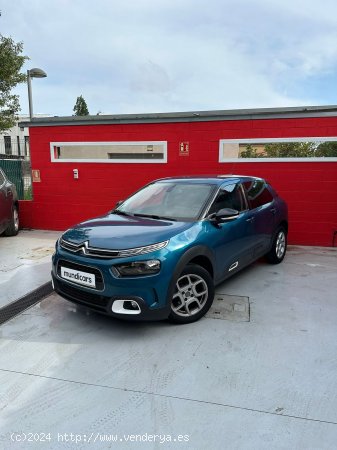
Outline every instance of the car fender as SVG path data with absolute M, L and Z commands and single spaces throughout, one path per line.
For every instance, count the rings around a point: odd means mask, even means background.
M 199 256 L 203 256 L 207 258 L 212 266 L 214 275 L 214 271 L 215 263 L 214 256 L 211 250 L 206 246 L 202 245 L 198 245 L 188 249 L 186 252 L 185 251 L 178 261 L 172 275 L 171 281 L 168 289 L 167 294 L 166 304 L 170 306 L 174 292 L 176 281 L 183 270 L 190 261 Z

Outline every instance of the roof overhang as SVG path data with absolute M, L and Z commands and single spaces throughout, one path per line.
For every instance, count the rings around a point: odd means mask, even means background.
M 159 113 L 131 114 L 107 115 L 71 116 L 64 116 L 44 117 L 34 118 L 30 121 L 23 121 L 19 123 L 20 127 L 66 126 L 79 125 L 130 124 L 153 123 L 195 122 L 235 120 L 279 119 L 294 118 L 325 117 L 337 116 L 337 105 L 330 105 L 326 106 L 312 106 L 252 109 L 220 110 Z

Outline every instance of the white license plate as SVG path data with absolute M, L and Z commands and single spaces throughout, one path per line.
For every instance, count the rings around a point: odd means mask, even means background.
M 88 273 L 63 267 L 61 265 L 61 277 L 64 279 L 72 282 L 78 284 L 95 288 L 96 284 L 95 275 Z

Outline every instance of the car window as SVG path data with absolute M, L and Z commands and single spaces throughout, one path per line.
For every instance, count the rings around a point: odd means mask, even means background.
M 261 180 L 255 180 L 249 181 L 243 183 L 244 188 L 246 192 L 251 209 L 256 208 L 273 201 L 273 197 L 267 187 L 265 181 Z
M 1 169 L 0 172 L 0 187 L 4 184 L 5 180 L 4 176 L 3 175 Z
M 118 211 L 137 215 L 144 214 L 151 215 L 166 216 L 182 220 L 185 219 L 190 220 L 197 219 L 214 189 L 213 185 L 193 183 L 158 182 L 147 186 L 126 200 L 118 209 Z
M 209 214 L 215 213 L 222 209 L 226 208 L 230 208 L 238 211 L 242 211 L 246 209 L 246 205 L 245 202 L 240 183 L 222 186 L 220 190 L 210 208 Z

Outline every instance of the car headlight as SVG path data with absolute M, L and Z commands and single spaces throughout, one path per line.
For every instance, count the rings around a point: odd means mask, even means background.
M 137 261 L 129 262 L 118 264 L 113 266 L 112 269 L 117 276 L 121 277 L 125 277 L 144 276 L 158 273 L 160 270 L 161 264 L 159 260 L 148 260 L 144 261 Z

